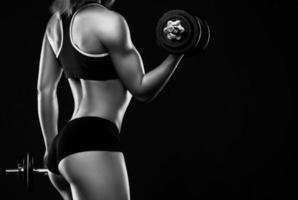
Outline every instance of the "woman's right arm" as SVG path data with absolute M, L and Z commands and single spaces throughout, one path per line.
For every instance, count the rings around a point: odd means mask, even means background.
M 152 70 L 146 73 L 145 72 L 143 64 L 142 59 L 137 50 L 133 44 L 131 39 L 130 34 L 129 28 L 124 18 L 118 14 L 114 14 L 108 18 L 109 22 L 108 21 L 109 26 L 105 26 L 103 31 L 102 26 L 98 26 L 100 33 L 100 40 L 103 44 L 108 50 L 113 62 L 122 82 L 132 94 L 136 99 L 143 101 L 151 101 L 156 97 L 166 84 L 172 75 L 181 60 L 184 55 L 170 55 L 158 66 Z

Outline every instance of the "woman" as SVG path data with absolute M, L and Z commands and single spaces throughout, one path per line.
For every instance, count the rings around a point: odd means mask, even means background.
M 141 57 L 131 41 L 129 29 L 125 19 L 119 14 L 109 9 L 114 1 L 56 0 L 53 5 L 53 15 L 47 25 L 42 45 L 38 79 L 38 113 L 46 149 L 44 157 L 46 166 L 48 167 L 50 180 L 65 200 L 75 199 L 80 200 L 126 200 L 130 198 L 128 178 L 124 159 L 119 140 L 119 135 L 124 114 L 132 97 L 142 101 L 150 101 L 161 91 L 182 59 L 183 55 L 169 55 L 159 66 L 145 74 Z M 63 71 L 68 81 L 74 98 L 74 111 L 72 117 L 58 134 L 57 122 L 58 118 L 58 105 L 56 93 L 57 86 Z

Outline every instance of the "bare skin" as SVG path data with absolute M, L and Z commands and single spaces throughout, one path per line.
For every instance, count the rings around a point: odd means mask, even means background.
M 170 55 L 158 66 L 146 74 L 141 57 L 132 42 L 130 36 L 129 28 L 124 18 L 119 14 L 98 5 L 94 5 L 82 8 L 74 15 L 70 33 L 74 46 L 84 53 L 100 56 L 110 55 L 120 79 L 103 81 L 68 79 L 74 100 L 74 111 L 71 119 L 87 116 L 95 116 L 107 119 L 115 123 L 120 131 L 123 117 L 132 97 L 142 101 L 150 101 L 155 98 L 165 85 L 184 55 Z M 99 199 L 108 200 L 126 200 L 130 199 L 128 180 L 123 154 L 119 152 L 95 151 L 89 151 L 72 154 L 60 161 L 59 168 L 62 176 L 49 173 L 50 179 L 55 187 L 65 200 L 75 199 L 80 200 L 95 200 Z M 62 37 L 59 15 L 54 15 L 50 20 L 45 34 L 42 47 L 38 79 L 38 105 L 39 117 L 46 147 L 45 158 L 49 149 L 52 139 L 57 135 L 58 103 L 56 91 L 63 69 L 58 65 L 56 57 L 58 56 Z

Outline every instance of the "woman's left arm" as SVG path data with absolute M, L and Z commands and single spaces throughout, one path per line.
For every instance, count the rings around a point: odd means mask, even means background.
M 55 136 L 58 132 L 58 110 L 59 112 L 58 105 L 58 101 L 56 92 L 57 86 L 62 74 L 62 69 L 58 63 L 53 50 L 49 42 L 47 33 L 45 33 L 42 44 L 39 67 L 38 80 L 37 86 L 38 98 L 38 115 L 41 128 L 45 144 L 46 155 L 51 143 Z

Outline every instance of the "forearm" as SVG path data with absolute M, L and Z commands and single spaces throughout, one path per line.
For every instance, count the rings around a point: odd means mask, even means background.
M 156 97 L 164 87 L 169 80 L 170 78 L 173 74 L 181 60 L 183 56 L 184 55 L 169 55 L 159 66 L 144 75 L 142 80 L 141 89 L 144 93 L 144 94 L 148 94 L 148 97 L 146 99 L 150 101 Z
M 57 127 L 58 119 L 58 102 L 56 92 L 44 91 L 39 91 L 38 94 L 38 115 L 41 128 L 45 145 L 46 149 L 47 150 L 55 136 L 58 132 L 58 125 Z

